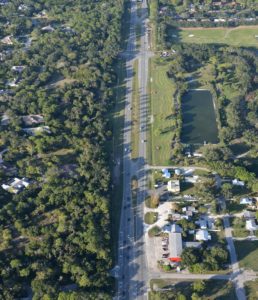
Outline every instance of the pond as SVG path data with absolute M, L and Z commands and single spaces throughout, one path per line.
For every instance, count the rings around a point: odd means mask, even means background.
M 193 90 L 189 90 L 182 98 L 182 106 L 183 124 L 181 138 L 182 143 L 191 144 L 203 144 L 204 142 L 209 143 L 218 143 L 218 130 L 216 120 L 215 112 L 211 93 L 207 90 L 202 90 L 197 89 Z

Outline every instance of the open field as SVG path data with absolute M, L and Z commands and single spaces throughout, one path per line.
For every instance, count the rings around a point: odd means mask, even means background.
M 190 281 L 164 280 L 156 279 L 151 281 L 151 288 L 168 288 L 172 291 L 150 292 L 149 295 L 149 299 L 154 300 L 163 299 L 161 295 L 167 293 L 174 296 L 177 293 L 184 294 L 186 297 L 186 299 L 191 299 L 191 295 L 193 294 L 193 290 L 192 285 L 194 281 Z M 224 300 L 232 300 L 236 299 L 233 283 L 221 280 L 205 280 L 205 288 L 203 292 L 201 292 L 201 299 L 206 300 L 213 300 L 217 299 Z
M 247 240 L 243 241 L 234 241 L 238 259 L 240 264 L 240 267 L 243 267 L 247 269 L 251 269 L 256 272 L 258 272 L 258 241 L 250 241 Z
M 183 96 L 182 101 L 183 122 L 182 133 L 182 142 L 184 143 L 201 144 L 205 141 L 211 143 L 218 143 L 218 133 L 215 114 L 211 93 L 207 90 L 191 90 Z
M 174 110 L 173 103 L 173 95 L 175 91 L 175 87 L 172 82 L 168 78 L 166 73 L 168 70 L 168 63 L 165 61 L 161 61 L 157 58 L 150 59 L 150 79 L 149 88 L 151 104 L 150 112 L 151 118 L 150 130 L 149 153 L 149 163 L 155 165 L 168 165 L 169 163 L 171 152 L 171 143 L 173 135 L 173 129 L 175 125 L 175 121 L 172 116 Z
M 258 38 L 254 37 L 258 34 L 258 26 L 240 26 L 235 28 L 226 28 L 222 27 L 216 28 L 186 28 L 170 29 L 168 33 L 169 37 L 169 41 L 172 43 L 177 42 L 194 43 L 203 44 L 207 43 L 220 44 L 225 44 L 234 46 L 253 47 L 258 47 Z

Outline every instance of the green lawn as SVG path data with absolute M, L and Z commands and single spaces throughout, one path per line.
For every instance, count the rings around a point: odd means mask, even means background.
M 246 240 L 244 241 L 236 241 L 234 242 L 238 258 L 240 265 L 240 267 L 243 267 L 247 269 L 251 269 L 256 272 L 258 272 L 258 241 L 250 241 Z
M 186 299 L 190 299 L 193 292 L 192 285 L 194 281 L 190 281 L 168 280 L 155 279 L 150 282 L 152 289 L 156 287 L 159 288 L 168 288 L 172 291 L 152 292 L 149 293 L 149 299 L 152 300 L 167 299 L 163 297 L 166 292 L 168 296 L 169 295 L 173 296 L 179 293 L 186 295 Z M 233 283 L 221 280 L 205 280 L 205 287 L 204 291 L 200 293 L 202 297 L 199 299 L 208 300 L 213 300 L 217 299 L 224 300 L 236 300 Z M 170 298 L 173 299 L 175 298 Z
M 249 281 L 245 283 L 245 286 L 247 297 L 248 300 L 254 300 L 258 299 L 258 280 L 254 281 Z
M 150 164 L 157 165 L 169 165 L 170 161 L 171 151 L 171 144 L 172 138 L 174 134 L 173 129 L 175 125 L 175 121 L 172 116 L 173 112 L 173 95 L 175 91 L 175 87 L 169 79 L 166 74 L 168 70 L 169 66 L 168 62 L 164 61 L 160 61 L 157 57 L 150 60 L 150 76 L 149 89 L 151 104 L 151 113 L 150 111 L 151 118 L 149 150 L 149 160 Z
M 204 44 L 204 43 L 225 44 L 235 46 L 254 47 L 258 47 L 258 39 L 254 36 L 258 34 L 258 26 L 240 27 L 242 26 L 234 28 L 213 28 L 209 29 L 201 28 L 190 28 L 172 29 L 169 31 L 170 41 L 173 42 L 180 42 Z

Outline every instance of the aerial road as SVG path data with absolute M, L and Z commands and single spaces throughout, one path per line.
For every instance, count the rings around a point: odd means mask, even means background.
M 124 126 L 123 141 L 124 145 L 123 162 L 123 199 L 121 216 L 119 233 L 118 254 L 118 262 L 119 270 L 117 299 L 147 299 L 148 281 L 148 270 L 146 264 L 143 219 L 144 199 L 147 191 L 146 180 L 146 139 L 147 117 L 147 93 L 148 71 L 148 62 L 150 55 L 147 31 L 148 12 L 146 0 L 142 1 L 141 17 L 137 17 L 137 8 L 136 1 L 131 0 L 131 4 L 130 27 L 129 36 L 125 53 L 126 63 L 126 88 L 125 103 Z M 132 99 L 133 77 L 133 64 L 136 59 L 139 63 L 139 95 L 140 99 L 139 112 L 140 117 L 139 124 L 139 155 L 136 161 L 131 161 L 131 115 Z M 138 179 L 138 188 L 137 203 L 134 210 L 132 206 L 131 193 L 131 177 L 135 175 Z M 141 24 L 141 41 L 139 49 L 136 49 L 136 43 L 135 28 L 137 24 Z

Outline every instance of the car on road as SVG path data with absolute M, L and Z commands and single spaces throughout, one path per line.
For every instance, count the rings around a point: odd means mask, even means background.
M 130 218 L 127 219 L 129 223 L 131 220 L 131 218 Z
M 147 141 L 144 139 L 142 139 L 141 142 L 144 143 Z
M 163 255 L 162 253 L 162 258 L 167 258 L 169 255 L 169 253 L 164 253 Z

